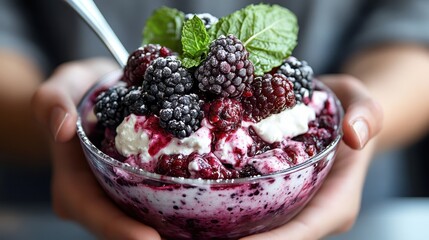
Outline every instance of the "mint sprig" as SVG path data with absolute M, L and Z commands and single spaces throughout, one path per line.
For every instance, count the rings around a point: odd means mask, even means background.
M 255 68 L 255 74 L 260 75 L 271 70 L 274 67 L 281 65 L 282 61 L 291 54 L 297 43 L 298 26 L 296 17 L 292 12 L 287 9 L 277 5 L 257 4 L 259 5 L 250 5 L 245 8 L 235 12 L 230 15 L 220 19 L 218 23 L 210 29 L 210 35 L 212 39 L 216 39 L 220 35 L 232 34 L 241 40 L 249 53 L 249 57 Z
M 183 66 L 189 68 L 193 67 L 198 66 L 203 59 L 209 49 L 210 39 L 209 35 L 202 20 L 199 17 L 195 16 L 193 18 L 185 22 L 183 27 L 182 34 L 181 42 L 183 47 L 183 55 L 182 62 Z
M 151 43 L 154 44 L 159 44 L 163 46 L 167 47 L 176 52 L 181 53 L 182 49 L 181 40 L 181 36 L 184 19 L 184 13 L 176 9 L 172 8 L 165 7 L 161 7 L 153 12 L 153 14 L 149 17 L 143 30 L 143 45 Z
M 249 57 L 254 66 L 255 75 L 261 75 L 272 70 L 273 68 L 278 66 L 291 54 L 297 43 L 298 27 L 296 16 L 289 10 L 278 5 L 257 4 L 259 5 L 250 5 L 227 16 L 222 18 L 207 32 L 201 19 L 196 16 L 185 22 L 184 17 L 184 13 L 176 9 L 165 7 L 156 10 L 148 20 L 143 32 L 143 44 L 156 43 L 165 46 L 178 53 L 182 61 L 183 66 L 189 68 L 197 66 L 203 61 L 208 52 L 210 43 L 221 35 L 226 35 L 231 34 L 240 39 L 249 53 Z

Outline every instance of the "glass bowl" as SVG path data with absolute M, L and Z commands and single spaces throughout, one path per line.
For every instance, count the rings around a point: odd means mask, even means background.
M 222 180 L 211 180 L 176 178 L 148 172 L 114 159 L 99 150 L 93 142 L 97 141 L 96 119 L 93 113 L 94 97 L 101 91 L 118 82 L 121 76 L 122 71 L 117 71 L 107 75 L 87 92 L 78 106 L 79 117 L 77 123 L 77 134 L 88 162 L 99 183 L 118 206 L 129 215 L 154 228 L 166 239 L 233 239 L 270 230 L 289 222 L 310 201 L 323 182 L 331 168 L 342 136 L 341 127 L 337 127 L 336 133 L 337 137 L 322 151 L 302 163 L 282 171 L 267 175 L 245 178 Z M 317 81 L 318 87 L 327 91 L 331 94 L 337 109 L 336 122 L 341 123 L 343 116 L 343 111 L 340 103 L 333 93 L 323 84 Z

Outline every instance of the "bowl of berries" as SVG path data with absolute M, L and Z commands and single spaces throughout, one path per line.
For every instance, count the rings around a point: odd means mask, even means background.
M 290 55 L 297 42 L 297 25 L 295 16 L 288 10 L 276 5 L 259 4 L 249 6 L 219 19 L 207 14 L 185 14 L 175 9 L 164 7 L 155 11 L 145 26 L 143 45 L 130 54 L 126 67 L 106 76 L 88 91 L 78 106 L 77 133 L 87 160 L 99 183 L 118 206 L 131 216 L 154 228 L 166 239 L 233 239 L 269 230 L 287 223 L 308 203 L 322 184 L 332 165 L 342 136 L 341 125 L 344 110 L 333 92 L 313 76 L 313 71 L 308 63 Z M 175 24 L 157 21 L 159 17 L 169 16 Z M 254 15 L 266 14 L 264 19 L 253 19 Z M 283 24 L 272 24 L 279 21 Z

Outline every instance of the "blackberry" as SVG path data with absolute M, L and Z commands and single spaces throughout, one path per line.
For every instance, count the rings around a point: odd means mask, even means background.
M 294 87 L 294 91 L 296 98 L 297 103 L 304 102 L 308 101 L 311 98 L 313 90 L 312 82 L 313 78 L 313 71 L 306 61 L 300 61 L 294 57 L 288 57 L 282 64 L 279 68 L 277 72 L 284 75 L 293 83 Z
M 204 24 L 206 29 L 208 30 L 209 29 L 218 22 L 218 18 L 208 13 L 195 14 L 189 13 L 185 15 L 185 21 L 192 19 L 195 15 L 196 16 L 201 19 Z
M 144 95 L 142 91 L 142 87 L 132 86 L 133 87 L 129 88 L 128 92 L 124 97 L 123 101 L 124 109 L 124 116 L 127 116 L 131 114 L 140 115 L 146 115 L 150 112 L 149 111 L 147 104 L 146 104 L 144 99 Z
M 97 96 L 96 101 L 94 108 L 94 112 L 98 120 L 102 125 L 106 127 L 113 128 L 120 124 L 124 117 L 124 111 L 123 100 L 124 96 L 128 93 L 128 89 L 123 86 L 114 86 L 105 91 L 102 92 Z
M 208 119 L 211 124 L 215 126 L 216 129 L 225 132 L 237 129 L 241 124 L 243 116 L 243 108 L 241 104 L 238 100 L 234 99 L 227 98 L 218 99 L 213 101 L 210 105 L 208 112 Z
M 145 98 L 151 106 L 151 110 L 156 114 L 158 114 L 159 106 L 162 102 L 174 94 L 183 95 L 191 91 L 193 84 L 193 80 L 188 70 L 181 66 L 181 62 L 174 57 L 167 57 L 165 58 L 161 57 L 154 60 L 148 67 L 144 76 L 143 85 L 143 90 L 145 94 Z
M 235 98 L 240 97 L 246 86 L 250 84 L 253 80 L 254 67 L 252 63 L 248 58 L 249 54 L 239 39 L 232 35 L 226 37 L 222 35 L 211 43 L 209 52 L 207 57 L 195 72 L 195 78 L 197 79 L 199 89 L 203 91 L 207 91 L 217 96 Z
M 126 65 L 124 69 L 124 75 L 122 79 L 124 81 L 130 86 L 141 86 L 143 81 L 146 70 L 151 62 L 155 59 L 159 57 L 166 57 L 172 55 L 172 51 L 167 48 L 161 46 L 157 44 L 149 44 L 139 48 L 132 53 L 131 53 L 129 57 Z
M 176 137 L 181 139 L 189 136 L 200 127 L 200 123 L 202 119 L 204 114 L 200 107 L 200 102 L 196 94 L 180 95 L 175 94 L 170 96 L 168 100 L 163 101 L 162 107 L 159 113 L 160 122 L 159 123 L 161 127 L 165 129 Z
M 246 91 L 246 96 L 251 95 L 248 97 L 243 97 L 242 101 L 245 112 L 245 114 L 258 122 L 259 121 L 273 114 L 279 113 L 287 108 L 291 108 L 296 104 L 295 97 L 293 90 L 293 84 L 283 74 L 266 74 L 262 77 L 256 77 L 250 88 L 250 95 Z

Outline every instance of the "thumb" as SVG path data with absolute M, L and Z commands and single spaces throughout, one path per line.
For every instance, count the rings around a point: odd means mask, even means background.
M 67 63 L 60 66 L 45 83 L 40 86 L 33 96 L 32 101 L 32 107 L 36 118 L 49 132 L 55 142 L 67 142 L 74 136 L 76 128 L 77 112 L 76 105 L 88 89 L 104 74 L 118 67 L 110 60 L 96 59 L 91 60 L 81 61 Z
M 345 110 L 345 113 L 342 126 L 344 134 L 343 141 L 349 146 L 354 149 L 361 149 L 373 138 L 378 134 L 382 127 L 383 115 L 382 108 L 376 101 L 372 99 L 369 92 L 363 83 L 356 78 L 346 75 L 326 75 L 326 76 L 319 78 L 333 90 L 340 100 Z

